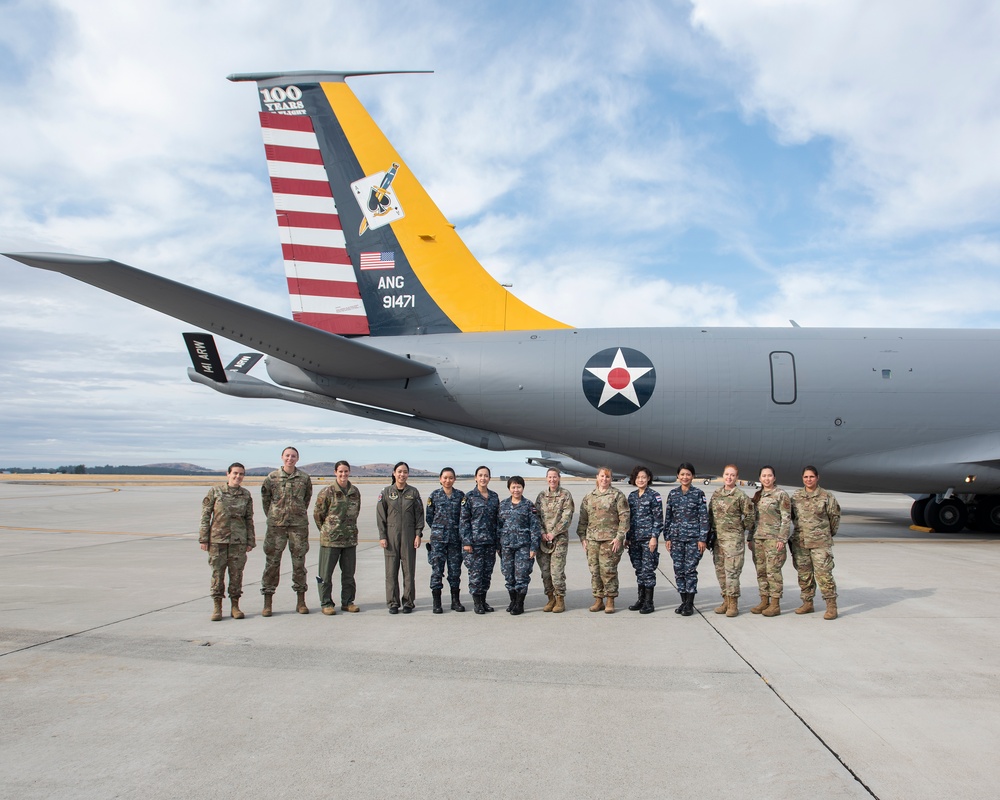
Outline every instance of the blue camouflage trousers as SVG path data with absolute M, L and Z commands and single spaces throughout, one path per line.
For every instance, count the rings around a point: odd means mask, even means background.
M 430 590 L 439 590 L 443 588 L 443 580 L 446 566 L 449 586 L 453 590 L 460 589 L 462 561 L 463 562 L 462 546 L 460 542 L 440 542 L 432 539 L 427 546 L 427 558 L 431 567 Z
M 477 595 L 485 595 L 489 590 L 497 553 L 495 545 L 482 545 L 472 544 L 472 552 L 463 552 L 463 558 L 467 573 L 470 594 Z
M 673 562 L 676 586 L 679 593 L 686 593 L 697 594 L 698 575 L 697 568 L 702 555 L 698 548 L 698 540 L 692 541 L 673 541 L 671 545 L 671 557 Z
M 640 587 L 654 588 L 656 584 L 656 572 L 659 562 L 659 549 L 651 553 L 648 546 L 648 539 L 637 541 L 631 541 L 628 545 L 628 552 L 631 562 L 636 574 L 637 584 Z
M 530 546 L 526 544 L 518 547 L 502 547 L 501 552 L 501 569 L 505 578 L 505 582 L 508 592 L 526 592 L 529 584 L 534 561 L 529 555 L 530 551 Z

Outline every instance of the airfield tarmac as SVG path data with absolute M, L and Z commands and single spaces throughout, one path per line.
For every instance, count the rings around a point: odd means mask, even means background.
M 1000 704 L 999 537 L 979 534 L 942 535 L 910 533 L 907 497 L 838 495 L 846 513 L 835 551 L 842 617 L 795 616 L 798 594 L 791 562 L 786 564 L 783 614 L 770 620 L 746 612 L 758 600 L 751 563 L 744 569 L 740 617 L 714 615 L 720 596 L 710 560 L 702 560 L 696 616 L 678 617 L 669 559 L 662 554 L 654 615 L 625 611 L 636 595 L 634 576 L 625 557 L 618 613 L 590 614 L 589 576 L 582 548 L 571 541 L 566 614 L 547 615 L 536 569 L 523 617 L 505 615 L 506 593 L 497 567 L 490 598 L 498 613 L 475 616 L 463 577 L 464 613 L 431 614 L 427 558 L 418 555 L 416 614 L 389 616 L 384 605 L 382 553 L 375 540 L 373 504 L 383 481 L 359 480 L 363 501 L 357 575 L 359 614 L 320 615 L 315 589 L 308 596 L 312 614 L 296 615 L 287 554 L 272 619 L 260 617 L 263 526 L 257 478 L 246 483 L 257 500 L 258 543 L 246 567 L 243 621 L 210 622 L 207 558 L 196 543 L 203 480 L 2 476 L 0 491 L 0 796 L 13 798 L 340 797 L 598 798 L 643 797 L 993 798 L 997 796 Z M 579 502 L 593 482 L 566 480 Z M 313 585 L 319 548 L 315 540 L 306 562 Z M 533 499 L 545 482 L 532 479 L 524 493 Z M 416 480 L 424 497 L 437 481 Z

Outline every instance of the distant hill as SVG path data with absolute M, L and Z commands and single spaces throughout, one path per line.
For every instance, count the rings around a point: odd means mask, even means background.
M 376 463 L 378 464 L 352 465 L 351 474 L 355 477 L 384 477 L 388 480 L 392 474 L 393 464 L 389 463 Z M 323 477 L 331 477 L 335 475 L 335 462 L 317 462 L 299 465 L 300 469 L 312 476 Z M 255 467 L 247 470 L 247 476 L 265 476 L 278 467 Z M 409 474 L 413 477 L 434 477 L 438 473 L 412 468 Z
M 185 462 L 176 462 L 172 463 L 161 463 L 144 465 L 144 467 L 151 468 L 177 470 L 186 473 L 218 473 L 218 470 L 212 470 L 196 465 Z

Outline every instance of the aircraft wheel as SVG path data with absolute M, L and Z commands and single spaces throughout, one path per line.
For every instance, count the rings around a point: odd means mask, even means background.
M 989 533 L 1000 533 L 1000 496 L 994 495 L 978 495 L 976 499 L 975 512 L 972 521 L 972 528 L 977 531 Z
M 926 525 L 925 512 L 927 505 L 931 498 L 925 497 L 914 501 L 910 511 L 912 524 L 919 527 L 922 527 Z
M 968 519 L 968 509 L 964 502 L 952 496 L 939 502 L 932 500 L 927 504 L 925 511 L 925 521 L 927 526 L 940 533 L 956 533 L 962 531 Z

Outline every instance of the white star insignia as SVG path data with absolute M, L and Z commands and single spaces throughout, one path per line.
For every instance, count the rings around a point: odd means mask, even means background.
M 641 405 L 635 392 L 634 381 L 651 371 L 653 367 L 631 367 L 627 364 L 621 349 L 619 347 L 610 368 L 585 368 L 605 383 L 598 405 L 598 408 L 617 395 L 620 394 L 638 407 Z

